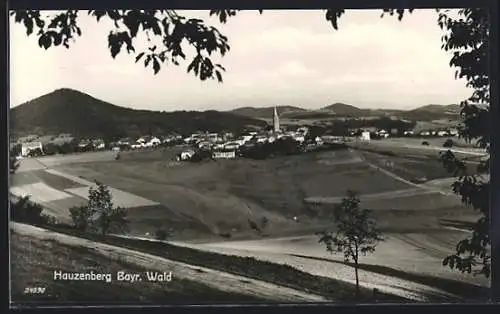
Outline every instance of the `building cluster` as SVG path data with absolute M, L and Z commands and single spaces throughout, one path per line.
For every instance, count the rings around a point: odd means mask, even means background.
M 412 136 L 416 135 L 422 137 L 432 137 L 430 136 L 442 137 L 455 136 L 453 137 L 459 136 L 459 131 L 455 128 L 443 128 L 445 129 L 433 130 L 423 130 L 415 134 L 415 132 L 411 131 L 406 131 L 405 134 L 407 136 Z
M 269 130 L 251 131 L 245 132 L 238 136 L 231 133 L 224 133 L 220 134 L 216 133 L 201 132 L 193 134 L 183 139 L 184 143 L 188 144 L 194 148 L 183 151 L 177 158 L 179 160 L 188 160 L 194 156 L 196 149 L 200 149 L 210 151 L 213 159 L 228 159 L 237 157 L 237 151 L 243 148 L 250 148 L 260 144 L 272 143 L 280 139 L 292 139 L 300 143 L 308 145 L 322 145 L 323 141 L 319 137 L 310 143 L 306 143 L 306 137 L 309 133 L 309 127 L 300 127 L 294 131 L 284 130 L 281 126 L 276 106 L 273 115 L 273 125 Z
M 56 136 L 43 136 L 31 135 L 20 138 L 16 141 L 11 142 L 11 147 L 21 144 L 20 156 L 30 156 L 35 150 L 42 155 L 49 144 L 60 146 L 72 142 L 77 142 L 75 150 L 80 152 L 110 149 L 116 150 L 153 148 L 164 145 L 185 144 L 191 147 L 177 156 L 178 160 L 187 160 L 193 157 L 196 151 L 202 150 L 210 152 L 213 158 L 220 159 L 235 158 L 239 149 L 250 148 L 259 144 L 272 143 L 280 139 L 292 139 L 301 144 L 308 150 L 323 144 L 343 143 L 356 140 L 369 141 L 374 138 L 383 139 L 393 136 L 419 136 L 423 137 L 438 136 L 458 136 L 458 131 L 454 128 L 421 131 L 417 133 L 411 130 L 404 131 L 401 135 L 397 129 L 388 130 L 371 127 L 360 129 L 350 129 L 347 136 L 322 135 L 311 139 L 309 127 L 302 126 L 292 131 L 281 128 L 277 107 L 273 110 L 272 127 L 261 130 L 245 132 L 237 136 L 228 132 L 217 133 L 203 132 L 196 132 L 186 137 L 176 134 L 164 136 L 156 136 L 148 135 L 139 137 L 135 139 L 123 138 L 115 142 L 107 143 L 101 138 L 83 138 L 77 139 L 70 134 L 60 134 Z

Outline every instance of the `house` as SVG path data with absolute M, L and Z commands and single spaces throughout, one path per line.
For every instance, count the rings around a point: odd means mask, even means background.
M 297 132 L 297 135 L 305 137 L 308 134 L 309 130 L 307 127 L 300 127 L 299 129 L 298 127 L 296 134 Z
M 81 139 L 78 144 L 78 150 L 81 151 L 85 151 L 92 150 L 94 147 L 93 142 L 88 139 Z
M 160 145 L 162 144 L 160 143 L 162 143 L 160 139 L 156 137 L 151 137 L 153 138 L 150 138 L 148 142 L 146 144 L 147 147 L 156 147 Z
M 144 141 L 141 141 L 141 139 L 138 139 L 135 143 L 130 146 L 133 149 L 139 149 L 145 146 L 145 145 Z
M 105 147 L 105 143 L 103 139 L 94 139 L 92 142 L 95 149 L 100 150 L 104 150 L 106 146 Z
M 364 141 L 370 141 L 371 137 L 370 139 L 370 132 L 368 131 L 363 131 L 361 134 L 360 139 Z
M 235 150 L 239 148 L 242 144 L 238 142 L 234 141 L 236 142 L 229 142 L 224 145 L 224 149 L 229 150 Z
M 389 133 L 385 130 L 383 129 L 376 132 L 376 134 L 382 138 L 387 138 L 389 137 Z
M 32 152 L 39 149 L 40 153 L 43 153 L 43 146 L 41 142 L 37 141 L 38 142 L 33 142 L 23 143 L 21 149 L 21 156 L 25 157 L 29 156 L 30 152 Z
M 124 138 L 120 139 L 117 143 L 117 144 L 121 149 L 125 149 L 131 147 L 131 140 L 128 138 Z
M 254 135 L 247 134 L 249 135 L 244 135 L 239 138 L 238 140 L 242 141 L 243 142 L 242 144 L 251 140 L 254 136 Z
M 236 154 L 234 150 L 221 150 L 219 151 L 214 151 L 212 155 L 213 158 L 216 159 L 231 159 L 236 157 Z
M 324 143 L 324 141 L 320 138 L 322 137 L 316 137 L 314 141 L 315 141 L 315 142 L 318 146 L 322 146 Z
M 191 150 L 181 152 L 177 157 L 178 162 L 179 161 L 183 161 L 191 159 L 195 154 L 195 151 Z

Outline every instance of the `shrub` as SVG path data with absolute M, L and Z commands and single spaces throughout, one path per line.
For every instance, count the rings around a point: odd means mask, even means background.
M 76 228 L 82 231 L 86 231 L 90 229 L 91 224 L 91 219 L 93 214 L 89 207 L 85 205 L 81 205 L 83 206 L 77 206 L 70 208 L 70 215 L 72 220 L 75 227 Z
M 54 218 L 48 215 L 42 214 L 43 208 L 41 205 L 31 201 L 29 195 L 21 198 L 16 202 L 10 201 L 10 209 L 11 219 L 15 221 L 34 224 L 47 224 L 53 222 Z
M 162 229 L 158 229 L 155 234 L 155 238 L 158 240 L 163 241 L 167 240 L 169 237 L 169 236 L 168 232 Z
M 44 145 L 44 151 L 46 155 L 53 155 L 59 153 L 59 149 L 58 145 L 57 145 L 53 143 L 46 143 L 48 144 Z
M 262 216 L 261 223 L 261 228 L 265 228 L 267 227 L 269 223 L 269 219 L 268 218 L 264 216 L 263 218 Z
M 450 148 L 454 146 L 454 143 L 452 139 L 448 139 L 443 143 L 443 147 L 448 148 Z
M 74 226 L 83 231 L 97 231 L 104 235 L 110 232 L 122 232 L 126 230 L 128 226 L 127 215 L 126 210 L 120 207 L 115 207 L 113 203 L 111 194 L 107 186 L 98 182 L 96 182 L 97 187 L 89 187 L 89 198 L 86 205 L 77 207 L 73 207 L 70 211 Z
M 30 150 L 27 155 L 30 157 L 38 157 L 43 155 L 43 153 L 41 149 L 39 148 L 35 148 L 37 149 Z
M 211 151 L 203 149 L 201 149 L 195 152 L 195 153 L 189 160 L 193 162 L 200 162 L 212 158 L 212 154 Z

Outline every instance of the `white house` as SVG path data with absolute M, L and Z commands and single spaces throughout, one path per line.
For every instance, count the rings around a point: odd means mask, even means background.
M 95 149 L 100 150 L 106 149 L 105 148 L 105 143 L 102 139 L 98 139 L 93 141 L 93 146 L 94 144 Z
M 370 141 L 371 137 L 370 136 L 370 132 L 366 131 L 363 131 L 361 134 L 361 135 L 360 139 L 364 141 Z
M 294 135 L 294 140 L 300 143 L 303 143 L 305 141 L 305 137 L 304 136 L 300 136 L 296 135 L 295 137 Z
M 153 147 L 158 146 L 162 143 L 160 139 L 156 137 L 152 137 L 147 144 L 152 146 Z
M 380 137 L 384 138 L 388 138 L 389 137 L 389 133 L 385 130 L 381 129 L 383 130 L 378 131 L 377 133 Z
M 38 149 L 43 153 L 43 147 L 41 142 L 30 142 L 26 143 L 23 143 L 21 149 L 21 156 L 26 157 L 32 151 Z
M 133 149 L 139 149 L 143 147 L 144 147 L 144 142 L 139 140 L 137 140 L 136 143 L 132 144 L 131 147 Z
M 185 161 L 183 160 L 188 160 L 194 156 L 195 154 L 196 153 L 192 150 L 188 150 L 180 153 L 178 157 L 178 160 Z
M 317 145 L 321 145 L 320 146 L 324 144 L 324 142 L 322 138 L 321 137 L 317 137 L 315 138 L 315 142 Z
M 235 151 L 214 151 L 212 155 L 213 158 L 216 159 L 231 159 L 236 157 Z
M 242 144 L 241 143 L 234 141 L 236 142 L 229 142 L 224 145 L 224 149 L 229 150 L 234 150 L 239 148 Z

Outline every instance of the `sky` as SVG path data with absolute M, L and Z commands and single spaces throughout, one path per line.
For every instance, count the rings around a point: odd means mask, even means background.
M 120 106 L 142 109 L 166 111 L 185 110 L 228 110 L 243 106 L 262 107 L 278 105 L 298 106 L 309 109 L 315 109 L 338 102 L 354 105 L 361 108 L 412 109 L 423 105 L 459 103 L 471 94 L 464 80 L 455 80 L 455 69 L 449 67 L 450 53 L 441 50 L 441 31 L 436 23 L 437 13 L 433 10 L 418 10 L 400 21 L 390 15 L 380 19 L 381 10 L 348 10 L 339 21 L 339 30 L 335 31 L 326 19 L 323 10 L 268 10 L 261 15 L 256 11 L 244 11 L 223 25 L 204 11 L 184 11 L 180 13 L 190 17 L 201 17 L 209 24 L 216 27 L 229 38 L 230 52 L 218 61 L 225 67 L 224 82 L 208 81 L 202 82 L 192 74 L 186 74 L 187 60 L 179 66 L 167 65 L 156 75 L 141 63 L 135 63 L 135 55 L 122 53 L 113 60 L 108 48 L 107 37 L 113 26 L 105 21 L 98 23 L 84 12 L 80 12 L 79 21 L 82 33 L 68 49 L 63 47 L 39 48 L 36 36 L 27 36 L 25 27 L 10 20 L 10 106 L 12 107 L 61 88 L 71 88 Z

